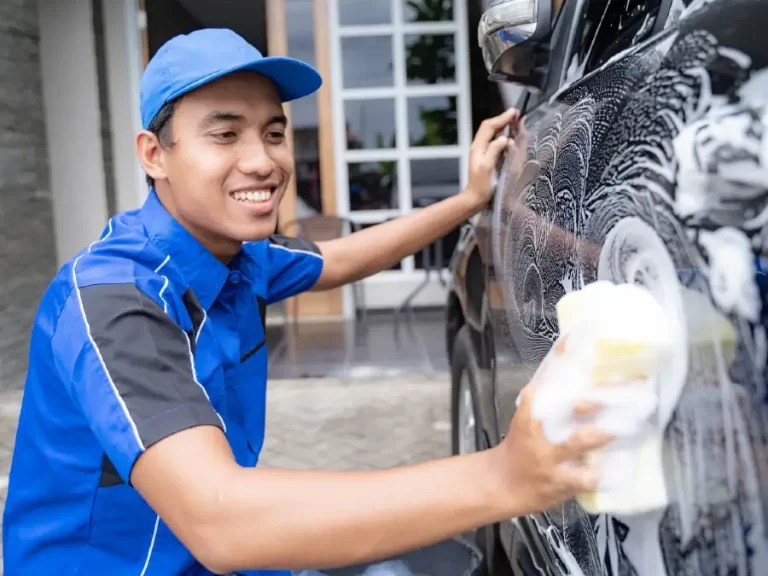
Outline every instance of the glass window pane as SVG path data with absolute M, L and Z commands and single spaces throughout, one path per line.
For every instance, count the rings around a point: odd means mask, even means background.
M 288 48 L 288 56 L 302 60 L 310 65 L 316 66 L 315 56 L 313 0 L 294 0 L 285 3 L 286 28 Z
M 404 5 L 404 17 L 407 22 L 424 22 L 447 21 L 453 20 L 453 0 L 402 0 Z
M 415 147 L 455 145 L 458 143 L 457 126 L 456 97 L 417 97 L 408 99 L 408 125 L 410 145 Z
M 375 36 L 371 37 L 350 37 L 342 38 L 343 84 L 344 88 L 385 87 L 391 87 L 393 82 L 392 41 L 391 36 Z
M 383 149 L 396 147 L 395 130 L 395 104 L 394 99 L 378 99 L 374 100 L 347 100 L 344 105 L 346 123 L 347 149 Z
M 457 194 L 460 190 L 460 178 L 461 160 L 457 158 L 413 160 L 410 163 L 411 179 L 411 190 L 414 208 L 424 207 L 450 196 Z M 437 267 L 444 268 L 449 266 L 451 256 L 458 241 L 460 226 L 428 247 L 427 252 L 429 265 L 433 268 Z M 426 265 L 424 249 L 414 255 L 414 264 L 416 269 L 424 269 Z
M 338 0 L 339 20 L 341 26 L 367 25 L 388 24 L 392 23 L 391 8 L 392 4 L 390 0 Z
M 349 183 L 349 202 L 350 210 L 380 210 L 397 209 L 399 206 L 396 183 L 397 179 L 396 161 L 383 161 L 381 162 L 348 163 Z
M 322 197 L 320 191 L 320 177 L 318 127 L 318 107 L 317 98 L 314 94 L 293 102 L 291 107 L 294 143 L 295 167 L 295 174 L 298 197 L 297 202 L 297 218 L 313 214 L 322 213 Z M 306 62 L 315 66 L 314 28 L 313 0 L 293 0 L 285 3 L 288 55 Z
M 442 268 L 449 268 L 451 256 L 455 250 L 459 240 L 461 227 L 457 227 L 442 238 L 429 246 L 426 250 L 429 258 L 428 262 L 431 269 Z M 423 249 L 414 255 L 414 267 L 417 269 L 425 269 L 427 264 Z
M 454 35 L 405 35 L 406 71 L 408 85 L 438 84 L 455 82 L 455 59 Z
M 460 188 L 460 158 L 441 158 L 437 159 L 410 160 L 412 202 L 414 207 L 424 207 L 458 193 Z

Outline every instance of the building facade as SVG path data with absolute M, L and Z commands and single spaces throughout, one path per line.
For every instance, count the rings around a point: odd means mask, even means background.
M 40 297 L 57 266 L 99 236 L 110 214 L 140 206 L 148 190 L 132 147 L 139 127 L 138 95 L 141 72 L 153 53 L 172 36 L 205 27 L 230 27 L 268 55 L 292 55 L 316 66 L 326 80 L 318 94 L 286 106 L 291 122 L 290 140 L 296 157 L 296 175 L 280 211 L 280 226 L 289 234 L 291 222 L 308 215 L 338 215 L 366 227 L 403 215 L 458 192 L 465 185 L 468 149 L 479 121 L 514 103 L 514 89 L 500 91 L 486 81 L 476 41 L 477 24 L 486 0 L 141 0 L 0 0 L 0 200 L 2 272 L 0 279 L 0 384 L 17 386 L 24 375 L 29 328 Z M 365 282 L 365 305 L 371 308 L 395 308 L 425 279 L 425 257 L 420 253 Z M 353 314 L 352 295 L 346 290 L 301 296 L 300 316 L 347 317 Z M 415 298 L 414 305 L 443 305 L 446 291 L 440 282 L 431 281 Z M 447 266 L 457 233 L 445 237 L 441 251 L 433 246 L 428 255 Z

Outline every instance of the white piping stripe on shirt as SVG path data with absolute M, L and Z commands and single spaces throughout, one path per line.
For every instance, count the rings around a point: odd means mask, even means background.
M 202 308 L 203 314 L 203 319 L 195 335 L 195 339 L 196 345 L 198 341 L 201 333 L 207 321 L 208 317 L 206 311 Z
M 153 533 L 144 566 L 139 576 L 145 576 L 154 549 L 160 518 L 158 514 L 155 521 Z
M 299 249 L 295 249 L 289 248 L 278 244 L 270 243 L 267 245 L 272 248 L 277 248 L 286 251 L 294 253 L 300 253 L 310 255 L 318 258 L 323 260 L 323 255 L 309 250 Z
M 168 309 L 167 302 L 163 295 L 169 284 L 169 280 L 167 276 L 162 275 L 160 276 L 164 279 L 164 283 L 159 293 L 159 296 L 163 303 L 163 309 L 166 314 L 168 313 Z M 170 259 L 170 255 L 168 255 L 158 267 L 153 271 L 159 275 L 160 270 L 168 263 Z
M 226 434 L 226 425 L 223 419 L 220 414 L 215 408 L 212 403 L 205 387 L 199 382 L 195 366 L 193 352 L 192 354 L 191 342 L 187 333 L 182 331 L 184 333 L 187 343 L 190 360 L 191 367 L 195 383 L 200 387 L 216 413 L 222 425 L 223 430 Z
M 88 339 L 95 352 L 106 377 L 125 416 L 129 423 L 135 439 L 141 450 L 144 451 L 145 447 L 141 439 L 136 425 L 107 368 L 103 358 L 99 349 L 93 338 L 83 304 L 79 285 L 77 279 L 77 265 L 83 255 L 79 255 L 75 260 L 72 267 L 72 278 L 80 312 L 84 322 Z M 111 218 L 108 224 L 109 228 L 107 234 L 89 246 L 88 251 L 90 253 L 94 245 L 107 239 L 113 231 Z

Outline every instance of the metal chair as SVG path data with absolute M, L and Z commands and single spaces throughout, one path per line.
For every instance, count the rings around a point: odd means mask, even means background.
M 440 237 L 433 243 L 424 247 L 422 250 L 424 277 L 423 281 L 410 292 L 406 297 L 395 309 L 394 313 L 395 325 L 398 326 L 401 314 L 406 310 L 409 312 L 409 316 L 413 316 L 413 300 L 429 285 L 432 280 L 432 274 L 434 273 L 438 281 L 444 288 L 448 286 L 443 274 L 444 245 L 444 238 Z M 435 197 L 425 197 L 414 200 L 414 207 L 423 208 L 440 201 L 446 196 L 437 196 Z M 435 261 L 432 260 L 431 253 L 433 246 L 435 251 Z
M 329 215 L 312 215 L 293 220 L 280 227 L 282 234 L 302 238 L 314 242 L 320 242 L 334 240 L 361 229 L 360 224 L 344 217 Z M 367 310 L 365 304 L 365 295 L 363 283 L 359 281 L 352 284 L 353 298 L 356 317 L 365 321 L 367 317 Z M 293 313 L 293 322 L 297 321 L 299 308 L 299 296 L 293 299 L 294 308 Z

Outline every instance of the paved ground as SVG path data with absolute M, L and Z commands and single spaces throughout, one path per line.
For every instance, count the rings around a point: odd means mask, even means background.
M 333 379 L 275 380 L 271 382 L 268 397 L 267 438 L 261 459 L 262 463 L 280 467 L 347 469 L 382 468 L 417 462 L 448 455 L 450 451 L 449 406 L 449 380 L 446 374 L 411 376 L 396 379 L 348 381 Z M 0 394 L 0 509 L 4 502 L 20 393 Z
M 392 467 L 450 454 L 448 375 L 434 375 L 395 380 L 346 381 L 330 379 L 274 381 L 268 396 L 267 437 L 261 461 L 270 465 L 301 468 L 314 467 L 349 469 Z

